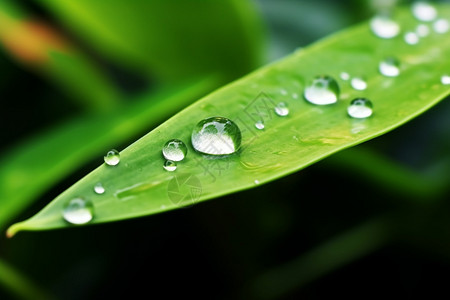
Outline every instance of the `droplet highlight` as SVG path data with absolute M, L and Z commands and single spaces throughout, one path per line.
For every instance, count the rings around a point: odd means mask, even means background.
M 372 18 L 370 22 L 370 27 L 372 31 L 377 37 L 385 39 L 390 39 L 396 37 L 400 32 L 400 27 L 397 22 L 386 16 L 382 15 L 377 15 Z
M 419 24 L 416 28 L 416 34 L 420 37 L 425 37 L 429 35 L 430 31 L 430 29 L 428 25 L 424 24 Z
M 339 97 L 340 90 L 338 84 L 336 80 L 330 76 L 325 75 L 315 77 L 306 87 L 304 91 L 304 98 L 309 102 L 316 105 L 326 105 L 336 103 Z
M 419 36 L 414 32 L 406 32 L 404 36 L 404 40 L 407 44 L 412 45 L 418 44 L 419 40 Z
M 176 139 L 172 139 L 165 143 L 163 147 L 162 152 L 163 156 L 168 160 L 173 161 L 182 161 L 185 157 L 187 153 L 187 147 L 183 141 Z
M 387 77 L 395 77 L 399 76 L 400 72 L 400 64 L 399 60 L 393 57 L 387 57 L 379 63 L 379 72 L 383 75 Z
M 425 21 L 425 22 L 434 20 L 437 16 L 437 12 L 436 8 L 432 5 L 424 1 L 420 1 L 413 3 L 411 7 L 412 13 L 415 18 L 420 21 Z
M 192 146 L 193 146 L 195 150 L 201 153 L 212 155 L 225 155 L 235 153 L 240 148 L 241 142 L 241 132 L 238 126 L 234 122 L 227 118 L 223 117 L 212 117 L 200 121 L 194 128 L 191 137 Z
M 450 75 L 444 74 L 446 75 L 442 75 L 441 78 L 441 83 L 444 85 L 450 85 Z
M 356 77 L 352 78 L 350 83 L 353 89 L 358 90 L 365 90 L 367 87 L 367 83 L 363 78 L 359 77 Z
M 89 201 L 82 198 L 74 198 L 67 202 L 63 209 L 63 219 L 72 224 L 78 225 L 85 224 L 89 222 L 93 219 L 94 213 L 94 208 L 92 202 Z
M 286 103 L 285 102 L 281 102 L 277 104 L 274 109 L 275 113 L 279 116 L 281 116 L 283 117 L 288 115 L 289 113 L 289 109 Z
M 104 156 L 104 160 L 106 164 L 112 166 L 116 166 L 120 161 L 120 154 L 117 150 L 113 149 L 109 151 L 108 151 L 106 155 Z
M 372 103 L 369 99 L 363 98 L 356 98 L 350 102 L 350 104 L 347 109 L 348 115 L 353 118 L 361 119 L 370 117 L 372 115 L 373 111 L 373 107 Z
M 166 160 L 163 166 L 163 168 L 167 171 L 171 172 L 176 170 L 177 169 L 177 165 L 176 162 L 170 160 Z
M 257 121 L 255 124 L 255 127 L 259 130 L 263 130 L 265 127 L 264 123 L 262 122 L 264 121 L 259 120 L 261 121 Z
M 437 19 L 433 24 L 433 29 L 436 33 L 443 34 L 449 32 L 450 28 L 450 23 L 448 20 L 444 19 Z
M 340 74 L 340 78 L 345 81 L 349 80 L 350 78 L 350 74 L 346 72 L 341 72 Z
M 94 192 L 97 194 L 104 194 L 105 190 L 105 189 L 101 183 L 97 183 L 94 187 Z

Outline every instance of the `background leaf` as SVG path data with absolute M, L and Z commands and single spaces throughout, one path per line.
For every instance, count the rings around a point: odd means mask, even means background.
M 208 96 L 172 118 L 121 153 L 122 161 L 117 167 L 101 166 L 62 194 L 33 218 L 10 227 L 9 235 L 21 229 L 33 230 L 68 227 L 61 217 L 62 208 L 67 201 L 76 197 L 83 197 L 93 200 L 95 208 L 94 223 L 106 222 L 156 213 L 178 207 L 167 195 L 168 183 L 183 172 L 199 177 L 202 192 L 199 200 L 204 200 L 251 187 L 280 177 L 305 167 L 333 153 L 380 135 L 404 123 L 428 109 L 449 94 L 450 88 L 440 83 L 440 77 L 450 67 L 444 58 L 450 53 L 450 41 L 439 34 L 432 33 L 428 38 L 428 42 L 413 46 L 406 44 L 401 37 L 391 40 L 381 40 L 371 33 L 366 23 L 330 37 L 279 62 L 259 70 Z M 189 142 L 191 129 L 199 119 L 215 115 L 226 116 L 236 121 L 243 131 L 243 149 L 236 155 L 209 161 L 191 148 L 187 157 L 174 174 L 162 170 L 161 146 L 169 139 L 176 138 Z M 313 106 L 301 99 L 302 90 L 308 80 L 319 74 L 328 74 L 337 78 L 343 70 L 357 77 L 364 74 L 369 88 L 362 92 L 351 89 L 346 82 L 340 82 L 342 90 L 341 99 L 337 104 L 326 107 Z M 288 102 L 291 112 L 288 117 L 267 116 L 266 129 L 256 133 L 253 116 L 245 113 L 256 103 L 268 103 L 273 106 L 280 101 Z M 352 120 L 346 114 L 346 107 L 353 98 L 362 96 L 372 99 L 375 109 L 374 116 L 366 120 Z M 394 55 L 401 61 L 401 76 L 387 79 L 378 73 L 378 64 L 384 57 Z M 397 19 L 403 28 L 413 28 L 417 23 L 407 10 L 401 10 Z M 227 164 L 217 177 L 204 164 Z M 93 186 L 100 181 L 108 191 L 103 195 L 94 195 Z M 450 16 L 449 7 L 443 6 L 440 10 L 441 15 Z

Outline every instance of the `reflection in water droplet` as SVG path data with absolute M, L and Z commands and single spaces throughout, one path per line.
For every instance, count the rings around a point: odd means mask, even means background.
M 120 161 L 120 155 L 118 151 L 114 149 L 108 151 L 106 155 L 104 156 L 104 160 L 107 165 L 113 166 L 117 165 Z
M 341 71 L 340 76 L 341 79 L 346 81 L 350 79 L 350 74 L 346 72 L 342 72 Z
M 442 75 L 441 79 L 441 83 L 444 85 L 450 85 L 450 75 L 444 74 L 446 75 Z
M 366 118 L 372 115 L 372 102 L 369 100 L 365 98 L 356 98 L 350 102 L 350 104 L 347 109 L 348 115 L 352 117 L 352 118 L 356 118 L 360 119 L 362 118 Z
M 232 120 L 222 117 L 212 117 L 200 121 L 194 128 L 191 137 L 191 141 L 193 146 L 196 151 L 206 154 L 215 155 L 223 155 L 235 153 L 240 148 L 241 142 L 241 132 L 238 126 Z
M 435 19 L 437 15 L 437 11 L 435 7 L 428 3 L 423 1 L 420 1 L 413 3 L 411 7 L 414 17 L 420 21 L 431 21 Z
M 367 83 L 363 78 L 359 77 L 355 77 L 351 79 L 351 86 L 356 90 L 365 90 L 367 87 Z
M 419 36 L 414 32 L 408 32 L 404 34 L 404 39 L 407 44 L 412 45 L 418 44 L 419 40 Z
M 380 15 L 373 17 L 370 22 L 370 27 L 372 31 L 376 36 L 381 38 L 388 39 L 396 37 L 400 32 L 400 27 L 398 23 L 386 16 L 383 16 Z
M 75 198 L 67 202 L 63 209 L 63 218 L 68 222 L 72 224 L 85 224 L 89 222 L 93 219 L 93 212 L 94 210 L 92 202 L 86 200 L 82 198 Z
M 400 63 L 397 58 L 392 57 L 388 57 L 379 63 L 379 70 L 381 74 L 387 77 L 397 77 L 400 73 Z
M 450 28 L 450 23 L 448 20 L 444 19 L 437 19 L 433 24 L 433 28 L 436 33 L 443 34 L 449 32 Z
M 336 103 L 338 99 L 340 91 L 339 86 L 336 80 L 330 76 L 324 75 L 326 76 L 318 76 L 313 79 L 306 87 L 304 91 L 304 98 L 309 102 L 313 104 L 320 105 L 326 105 Z
M 255 124 L 255 127 L 260 130 L 263 130 L 265 127 L 264 123 L 262 122 L 264 121 L 259 120 L 261 121 L 257 121 Z
M 182 161 L 185 157 L 187 153 L 187 146 L 180 140 L 176 139 L 172 139 L 165 143 L 162 150 L 163 155 L 167 160 L 176 161 Z
M 94 192 L 97 194 L 103 194 L 105 191 L 105 189 L 101 183 L 97 183 L 94 187 Z
M 274 109 L 276 114 L 279 116 L 287 116 L 289 113 L 289 108 L 288 108 L 286 103 L 284 102 L 279 102 Z
M 170 160 L 166 160 L 163 166 L 163 168 L 167 171 L 171 172 L 176 170 L 177 169 L 177 165 L 176 162 Z

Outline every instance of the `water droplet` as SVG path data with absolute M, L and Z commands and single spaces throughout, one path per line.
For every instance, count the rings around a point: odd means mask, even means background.
M 118 164 L 119 164 L 120 160 L 120 155 L 118 151 L 114 149 L 113 149 L 109 151 L 108 151 L 106 155 L 104 156 L 104 160 L 107 165 L 114 166 Z
M 163 166 L 163 168 L 167 171 L 171 172 L 176 170 L 177 169 L 177 165 L 176 162 L 170 160 L 166 160 Z
M 259 120 L 261 121 L 257 121 L 255 124 L 255 127 L 260 130 L 263 130 L 265 127 L 264 123 L 262 122 L 264 121 Z
M 103 194 L 105 191 L 105 189 L 101 183 L 97 183 L 94 187 L 94 192 L 98 194 Z
M 431 21 L 435 19 L 437 15 L 437 11 L 435 7 L 428 3 L 423 1 L 420 1 L 413 3 L 411 7 L 414 17 L 420 21 Z
M 282 94 L 280 95 L 287 95 L 288 93 L 285 89 L 281 89 L 280 93 Z
M 404 39 L 407 44 L 412 45 L 418 44 L 419 40 L 419 36 L 414 32 L 408 32 L 404 34 Z
M 359 77 L 356 77 L 352 78 L 350 83 L 351 83 L 352 88 L 354 88 L 356 90 L 365 90 L 367 87 L 367 83 L 363 78 Z
M 381 74 L 387 77 L 397 77 L 400 73 L 400 63 L 397 58 L 392 57 L 388 57 L 379 63 L 379 70 Z
M 320 105 L 326 105 L 336 103 L 338 99 L 340 91 L 339 86 L 335 79 L 329 76 L 319 76 L 315 77 L 309 85 L 305 87 L 304 94 L 304 98 L 309 102 L 313 104 Z
M 357 119 L 366 118 L 372 115 L 372 102 L 369 100 L 365 98 L 356 98 L 350 102 L 350 104 L 347 109 L 348 114 L 353 118 L 359 118 Z
M 241 144 L 241 132 L 238 126 L 232 120 L 222 117 L 212 117 L 200 121 L 194 128 L 191 137 L 191 141 L 193 146 L 196 151 L 206 154 L 215 155 L 222 155 L 231 154 L 237 151 Z
M 350 74 L 346 72 L 342 72 L 341 71 L 340 76 L 341 79 L 346 81 L 350 79 Z
M 93 217 L 93 213 L 94 209 L 92 202 L 86 200 L 82 198 L 75 198 L 67 202 L 63 209 L 63 218 L 68 222 L 72 224 L 85 224 L 91 221 Z
M 376 15 L 378 16 L 373 17 L 370 22 L 370 27 L 372 31 L 376 36 L 381 38 L 388 39 L 396 37 L 400 32 L 400 27 L 395 21 L 390 18 L 386 16 L 380 15 Z
M 289 108 L 288 108 L 286 103 L 284 102 L 279 102 L 274 109 L 276 114 L 279 116 L 287 116 L 289 113 Z
M 450 75 L 444 74 L 446 75 L 442 75 L 441 78 L 441 83 L 444 85 L 450 85 Z
M 298 94 L 297 93 L 293 93 L 292 96 L 293 99 L 298 99 Z
M 259 184 L 261 182 L 259 180 L 255 179 L 254 182 L 255 184 Z
M 416 32 L 419 37 L 425 37 L 429 35 L 430 31 L 430 29 L 428 25 L 424 24 L 419 24 L 416 28 Z
M 172 139 L 165 143 L 163 147 L 162 152 L 163 156 L 168 160 L 173 161 L 182 161 L 185 157 L 187 153 L 187 147 L 183 141 L 176 139 Z
M 447 33 L 450 29 L 450 24 L 448 20 L 444 19 L 437 19 L 433 24 L 433 28 L 436 33 L 442 34 Z

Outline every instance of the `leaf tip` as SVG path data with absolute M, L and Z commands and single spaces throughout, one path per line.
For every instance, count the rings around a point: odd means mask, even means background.
M 21 230 L 21 223 L 15 223 L 8 228 L 6 232 L 6 237 L 8 238 L 12 238 L 15 234 Z

